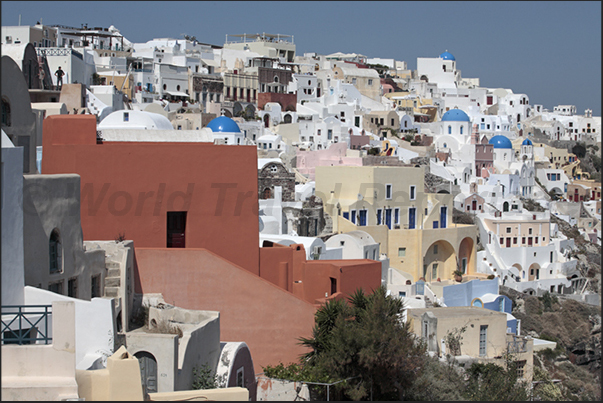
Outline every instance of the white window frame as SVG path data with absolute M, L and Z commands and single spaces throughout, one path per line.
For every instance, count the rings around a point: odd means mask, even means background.
M 390 200 L 392 199 L 393 189 L 392 184 L 386 184 L 386 200 Z
M 394 207 L 394 223 L 395 225 L 399 225 L 400 223 L 400 208 L 396 207 L 395 209 Z
M 245 367 L 241 367 L 237 370 L 236 375 L 236 382 L 238 387 L 245 387 L 244 368 Z M 240 378 L 241 380 L 241 384 L 239 384 L 239 376 L 241 376 Z

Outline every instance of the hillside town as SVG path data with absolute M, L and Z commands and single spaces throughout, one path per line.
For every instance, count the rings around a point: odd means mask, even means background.
M 565 397 L 600 400 L 601 186 L 601 117 L 562 103 L 549 110 L 519 89 L 482 87 L 479 78 L 464 78 L 453 48 L 418 57 L 415 69 L 386 55 L 297 53 L 293 34 L 226 32 L 224 44 L 209 44 L 191 35 L 132 43 L 115 27 L 38 25 L 1 26 L 2 134 L 2 400 L 326 400 L 387 398 L 389 389 L 369 383 L 357 372 L 331 374 L 328 381 L 274 375 L 274 368 L 301 363 L 324 352 L 311 344 L 327 307 L 354 306 L 357 314 L 379 298 L 400 308 L 395 327 L 404 330 L 425 361 L 470 378 L 472 364 L 508 368 L 542 400 L 555 400 L 543 390 Z M 419 398 L 408 391 L 418 387 L 391 382 L 395 397 Z M 421 364 L 424 380 L 432 367 Z

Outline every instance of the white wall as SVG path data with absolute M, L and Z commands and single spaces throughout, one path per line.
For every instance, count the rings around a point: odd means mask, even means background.
M 1 260 L 2 268 L 2 293 L 1 300 L 3 305 L 22 305 L 24 301 L 23 289 L 24 285 L 23 217 L 23 147 L 14 147 L 2 130 L 2 152 L 1 173 L 2 223 L 1 227 L 2 239 L 2 256 Z
M 75 363 L 76 369 L 98 369 L 106 366 L 107 357 L 113 354 L 114 348 L 115 327 L 113 299 L 97 298 L 87 301 L 69 297 L 26 285 L 24 292 L 26 305 L 49 305 L 56 301 L 72 301 L 75 305 Z

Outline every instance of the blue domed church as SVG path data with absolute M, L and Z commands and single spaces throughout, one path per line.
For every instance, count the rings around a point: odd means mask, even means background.
M 238 145 L 245 144 L 245 135 L 241 131 L 237 123 L 232 119 L 226 116 L 222 115 L 211 120 L 206 127 L 212 130 L 212 136 L 214 140 L 218 139 L 224 141 L 224 144 L 233 145 Z

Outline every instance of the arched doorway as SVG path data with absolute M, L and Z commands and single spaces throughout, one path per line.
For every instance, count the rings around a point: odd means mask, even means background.
M 150 353 L 145 351 L 141 351 L 134 354 L 134 356 L 138 359 L 140 368 L 141 378 L 143 389 L 143 393 L 153 393 L 157 392 L 157 362 L 155 357 Z
M 509 204 L 506 200 L 503 204 L 503 212 L 508 212 L 509 210 Z
M 284 117 L 284 122 L 285 124 L 289 124 L 292 123 L 292 118 L 290 114 L 286 114 Z
M 272 197 L 272 193 L 271 189 L 267 187 L 268 188 L 265 188 L 262 195 L 262 199 L 271 199 Z
M 265 114 L 263 118 L 264 123 L 264 127 L 267 128 L 269 127 L 270 117 L 270 115 L 269 114 Z
M 529 267 L 528 274 L 528 281 L 539 280 L 539 274 L 540 266 L 538 263 L 534 263 Z
M 448 241 L 440 240 L 430 245 L 428 249 L 424 251 L 423 260 L 423 276 L 427 282 L 435 281 L 439 278 L 443 280 L 452 279 L 453 275 L 452 274 L 457 268 L 457 256 L 453 247 Z

